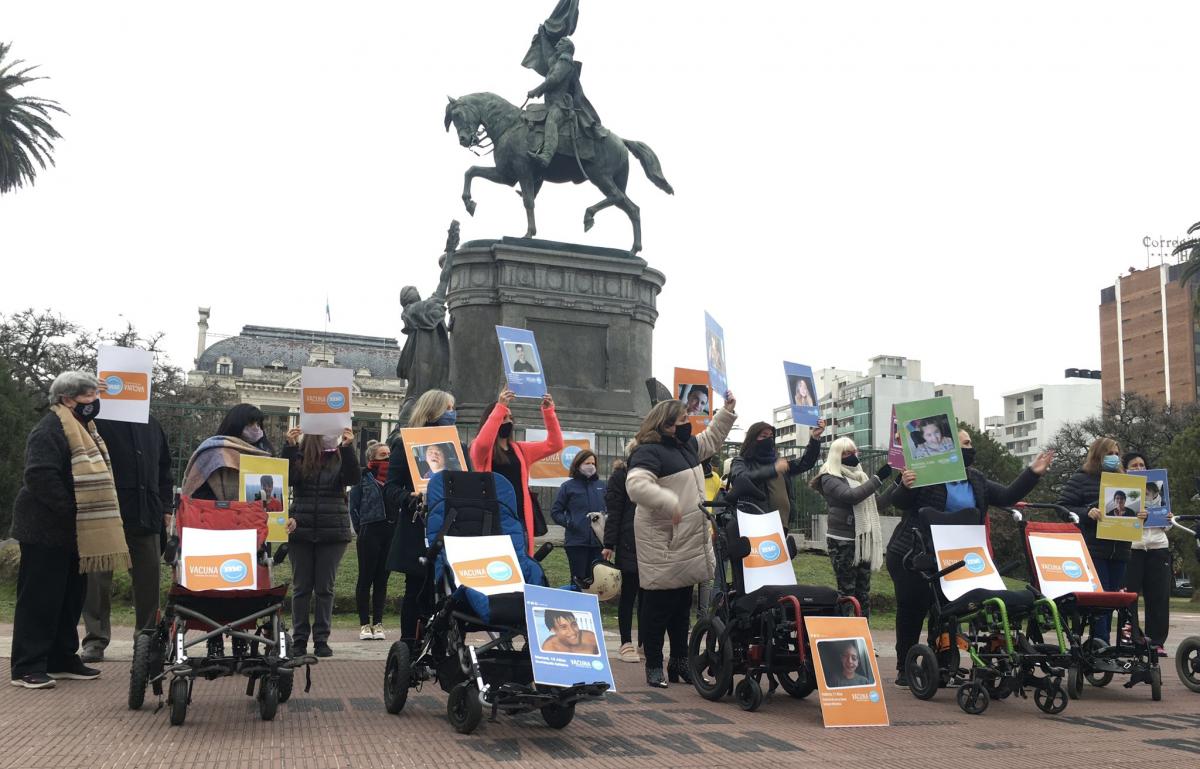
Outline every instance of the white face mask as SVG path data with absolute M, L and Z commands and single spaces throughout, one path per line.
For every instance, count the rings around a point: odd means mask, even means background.
M 595 465 L 591 464 L 585 464 L 581 465 L 579 469 L 582 475 L 589 478 L 595 475 L 597 471 Z

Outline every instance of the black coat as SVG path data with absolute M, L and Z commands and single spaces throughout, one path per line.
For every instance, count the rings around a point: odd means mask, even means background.
M 296 520 L 296 530 L 289 535 L 289 540 L 318 543 L 351 542 L 351 528 L 347 502 L 346 488 L 356 483 L 360 473 L 356 452 L 352 445 L 340 447 L 336 455 L 330 454 L 324 455 L 321 467 L 312 478 L 307 476 L 301 471 L 302 459 L 298 446 L 286 446 L 281 455 L 289 461 L 289 478 L 292 489 L 290 517 Z
M 603 541 L 604 548 L 615 551 L 617 565 L 622 572 L 637 573 L 636 543 L 634 529 L 636 506 L 627 496 L 625 486 L 627 467 L 623 464 L 614 470 L 607 483 L 605 498 L 607 513 Z
M 160 534 L 164 528 L 164 516 L 170 512 L 173 504 L 173 474 L 172 461 L 166 435 L 158 421 L 151 416 L 147 424 L 101 420 L 96 421 L 97 428 L 108 449 L 124 528 L 127 533 L 137 535 Z
M 1078 515 L 1080 520 L 1078 524 L 1093 559 L 1128 561 L 1130 556 L 1131 543 L 1097 538 L 1096 534 L 1097 522 L 1088 516 L 1088 512 L 1091 508 L 1100 506 L 1100 473 L 1089 474 L 1081 470 L 1074 473 L 1066 482 L 1061 492 L 1057 504 L 1066 507 Z
M 423 574 L 424 569 L 418 560 L 426 553 L 425 535 L 425 520 L 420 514 L 420 498 L 414 492 L 414 486 L 403 441 L 397 434 L 390 444 L 390 456 L 386 482 L 384 486 L 384 501 L 390 511 L 394 511 L 397 516 L 397 524 L 390 547 L 386 565 L 387 570 L 409 574 Z M 464 444 L 460 445 L 470 471 L 470 456 Z
M 760 463 L 753 456 L 747 457 L 735 455 L 730 464 L 729 478 L 731 482 L 744 473 L 749 476 L 758 490 L 763 494 L 765 499 L 770 500 L 769 483 L 779 475 L 773 462 Z M 819 459 L 821 445 L 819 439 L 810 439 L 803 455 L 797 458 L 788 458 L 788 468 L 785 474 L 785 481 L 814 467 Z M 794 501 L 793 483 L 785 483 L 789 504 Z
M 32 429 L 27 439 L 23 483 L 14 502 L 11 536 L 21 542 L 62 548 L 72 551 L 77 550 L 76 533 L 76 506 L 73 481 L 70 466 L 70 449 L 59 416 L 51 410 Z
M 892 495 L 892 505 L 902 511 L 902 519 L 895 530 L 887 548 L 888 553 L 904 556 L 913 546 L 913 529 L 916 525 L 919 510 L 926 507 L 941 511 L 945 510 L 947 495 L 945 484 L 934 485 L 910 489 L 900 485 Z M 989 507 L 1006 507 L 1020 501 L 1036 486 L 1041 478 L 1027 467 L 1009 486 L 988 479 L 980 470 L 970 466 L 967 470 L 967 479 L 971 486 L 976 504 L 975 508 L 981 512 L 981 525 Z

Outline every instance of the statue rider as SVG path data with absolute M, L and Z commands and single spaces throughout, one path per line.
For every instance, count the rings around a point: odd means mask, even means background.
M 540 150 L 529 150 L 529 155 L 545 166 L 551 162 L 558 148 L 560 130 L 566 130 L 578 138 L 584 129 L 603 130 L 600 125 L 600 118 L 582 91 L 579 78 L 582 65 L 574 60 L 575 44 L 567 37 L 561 37 L 555 45 L 553 55 L 548 63 L 548 70 L 542 83 L 527 93 L 529 99 L 543 97 L 546 110 L 543 141 Z

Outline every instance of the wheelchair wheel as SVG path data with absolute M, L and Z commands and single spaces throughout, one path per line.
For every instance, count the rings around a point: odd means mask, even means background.
M 929 646 L 922 644 L 917 644 L 910 649 L 906 657 L 904 668 L 905 674 L 908 679 L 911 693 L 920 700 L 929 700 L 935 695 L 939 685 L 940 674 L 935 653 Z
M 1079 665 L 1077 665 L 1068 668 L 1067 691 L 1071 699 L 1077 700 L 1082 698 L 1084 687 L 1084 678 L 1080 671 Z
M 280 670 L 278 674 L 278 682 L 279 702 L 282 704 L 288 701 L 293 691 L 294 683 L 294 669 Z
M 1200 692 L 1200 636 L 1193 636 L 1184 639 L 1178 647 L 1175 659 L 1177 673 L 1182 683 L 1190 690 L 1194 692 Z
M 1098 671 L 1089 671 L 1085 673 L 1085 677 L 1089 684 L 1096 687 L 1105 687 L 1112 681 L 1114 674 L 1110 671 L 1096 672 Z
M 473 681 L 464 681 L 454 686 L 450 691 L 447 703 L 447 716 L 453 728 L 461 734 L 470 734 L 477 728 L 482 718 L 482 704 L 479 698 L 479 691 Z
M 152 648 L 154 640 L 153 635 L 145 632 L 141 632 L 136 635 L 131 665 L 128 698 L 128 709 L 137 710 L 141 708 L 144 702 L 146 689 L 151 675 Z
M 712 701 L 720 700 L 729 689 L 733 675 L 732 649 L 728 639 L 723 639 L 724 625 L 720 619 L 715 617 L 710 617 L 700 620 L 693 629 L 690 637 L 687 663 L 694 687 L 703 698 Z
M 764 694 L 761 686 L 754 678 L 747 676 L 740 681 L 735 688 L 734 695 L 740 707 L 747 712 L 754 712 L 761 706 L 764 700 Z
M 990 702 L 990 697 L 985 687 L 978 680 L 960 686 L 957 693 L 957 703 L 964 712 L 971 715 L 978 715 L 983 713 L 987 708 Z
M 273 720 L 277 712 L 280 699 L 279 682 L 276 676 L 269 674 L 261 677 L 258 695 L 258 701 L 260 716 L 263 721 L 269 721 Z
M 386 710 L 392 714 L 399 714 L 405 707 L 411 676 L 410 648 L 404 640 L 398 640 L 392 644 L 388 654 L 385 671 L 383 696 Z
M 802 670 L 780 672 L 777 677 L 783 689 L 793 698 L 802 699 L 808 696 L 816 687 L 815 677 Z
M 1061 684 L 1050 679 L 1046 679 L 1034 692 L 1035 705 L 1043 712 L 1052 715 L 1060 713 L 1068 706 L 1068 694 Z
M 1154 665 L 1149 672 L 1149 681 L 1151 689 L 1152 700 L 1156 702 L 1161 701 L 1162 697 L 1162 676 L 1160 667 Z
M 573 719 L 575 714 L 575 703 L 565 705 L 552 704 L 542 707 L 540 711 L 543 719 L 548 726 L 555 729 L 562 729 L 569 725 Z
M 182 725 L 185 721 L 190 689 L 188 679 L 181 677 L 177 677 L 172 680 L 169 689 L 168 698 L 170 706 L 169 720 L 171 725 L 176 726 Z

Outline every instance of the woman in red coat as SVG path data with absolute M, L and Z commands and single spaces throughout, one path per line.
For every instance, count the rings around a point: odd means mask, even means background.
M 562 450 L 564 444 L 560 427 L 554 408 L 553 400 L 549 394 L 543 396 L 541 406 L 547 439 L 539 442 L 518 442 L 512 440 L 514 425 L 509 405 L 516 395 L 506 387 L 498 396 L 498 401 L 488 406 L 482 413 L 479 431 L 470 448 L 470 459 L 475 470 L 481 472 L 495 472 L 504 476 L 511 482 L 516 493 L 519 515 L 524 522 L 528 553 L 533 554 L 534 529 L 533 524 L 533 505 L 528 486 L 528 469 L 531 464 Z

